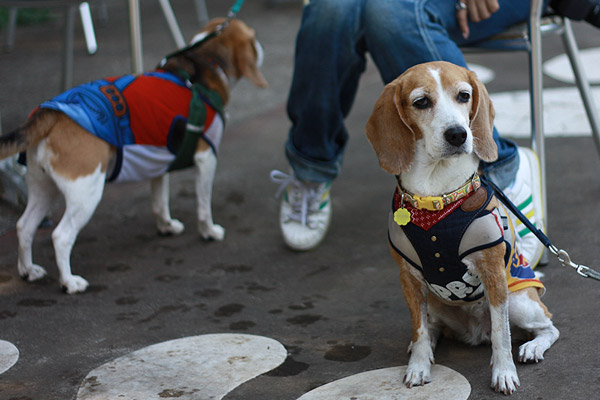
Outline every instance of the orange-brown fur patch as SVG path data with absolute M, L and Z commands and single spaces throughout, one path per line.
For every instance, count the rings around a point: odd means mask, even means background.
M 480 251 L 476 267 L 476 271 L 485 288 L 490 305 L 495 307 L 507 301 L 508 293 L 504 256 L 506 245 L 502 243 L 499 245 L 486 249 Z
M 416 342 L 419 336 L 418 331 L 423 322 L 421 317 L 426 317 L 426 314 L 422 316 L 422 308 L 426 303 L 426 295 L 422 283 L 408 270 L 411 268 L 401 256 L 396 253 L 390 244 L 390 251 L 395 261 L 400 267 L 400 277 L 403 295 L 408 306 L 411 317 L 412 325 L 412 339 L 413 343 Z
M 552 314 L 550 313 L 548 309 L 545 305 L 540 299 L 538 289 L 533 287 L 527 287 L 529 288 L 521 289 L 526 291 L 526 293 L 530 299 L 538 303 L 544 312 L 545 315 L 550 319 L 552 318 Z
M 58 174 L 68 179 L 74 180 L 80 177 L 86 176 L 92 174 L 101 164 L 101 171 L 106 171 L 111 153 L 111 145 L 101 139 L 86 131 L 64 114 L 61 114 L 56 123 L 52 128 L 47 138 L 47 145 L 52 154 L 50 161 L 53 170 Z

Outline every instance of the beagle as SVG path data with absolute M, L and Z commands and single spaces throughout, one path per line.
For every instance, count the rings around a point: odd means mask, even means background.
M 152 208 L 159 232 L 163 234 L 179 234 L 185 229 L 181 221 L 171 218 L 169 206 L 169 171 L 195 165 L 197 174 L 195 185 L 197 197 L 198 229 L 203 239 L 223 240 L 225 230 L 213 222 L 211 207 L 212 188 L 217 162 L 216 154 L 224 127 L 223 107 L 229 100 L 231 84 L 243 76 L 260 88 L 268 85 L 259 69 L 262 59 L 262 50 L 253 30 L 240 20 L 232 19 L 226 26 L 223 19 L 216 19 L 209 22 L 188 48 L 165 59 L 158 69 L 143 74 L 106 78 L 81 85 L 41 104 L 21 127 L 0 137 L 0 159 L 26 150 L 28 198 L 26 209 L 17 224 L 19 275 L 31 282 L 46 275 L 45 269 L 32 262 L 32 243 L 36 229 L 60 193 L 65 198 L 65 211 L 52 236 L 61 284 L 69 294 L 85 291 L 89 284 L 84 278 L 72 274 L 70 262 L 71 251 L 78 234 L 93 214 L 102 196 L 105 182 L 151 180 Z M 191 45 L 225 26 L 222 31 L 199 46 Z
M 409 349 L 410 357 L 404 381 L 408 388 L 431 382 L 430 367 L 434 360 L 433 351 L 442 331 L 452 333 L 459 339 L 473 345 L 492 341 L 492 389 L 510 395 L 520 385 L 511 351 L 510 324 L 532 333 L 534 338 L 519 347 L 519 362 L 537 362 L 543 359 L 544 352 L 557 340 L 559 333 L 551 321 L 551 314 L 539 298 L 545 289 L 514 244 L 514 236 L 510 229 L 505 229 L 499 203 L 490 188 L 479 180 L 478 167 L 481 160 L 491 162 L 497 158 L 497 147 L 492 137 L 494 109 L 486 89 L 473 72 L 446 62 L 433 62 L 415 66 L 387 85 L 376 103 L 366 126 L 366 134 L 377 156 L 382 169 L 396 176 L 397 184 L 388 230 L 390 250 L 395 261 L 399 264 L 402 290 L 412 318 L 412 339 Z

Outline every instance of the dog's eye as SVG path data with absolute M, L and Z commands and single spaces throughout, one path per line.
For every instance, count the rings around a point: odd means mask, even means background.
M 431 101 L 426 97 L 422 97 L 417 99 L 413 102 L 413 106 L 419 109 L 426 109 L 430 107 L 431 105 Z
M 457 100 L 462 103 L 465 103 L 469 101 L 471 96 L 469 92 L 465 91 L 461 91 L 457 96 Z

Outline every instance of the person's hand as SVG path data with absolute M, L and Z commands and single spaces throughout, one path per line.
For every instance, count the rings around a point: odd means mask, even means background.
M 499 10 L 498 0 L 457 0 L 456 12 L 456 16 L 459 27 L 465 39 L 469 37 L 469 31 L 468 22 L 469 18 L 472 22 L 479 22 L 489 18 L 495 12 Z

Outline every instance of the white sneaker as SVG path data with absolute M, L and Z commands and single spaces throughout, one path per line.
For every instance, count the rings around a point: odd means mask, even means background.
M 538 158 L 535 152 L 528 148 L 518 147 L 520 162 L 514 183 L 505 190 L 505 193 L 508 197 L 517 207 L 533 224 L 537 228 L 545 232 L 545 226 L 543 226 L 543 214 L 540 167 Z M 529 262 L 533 268 L 539 263 L 544 247 L 540 241 L 513 213 L 509 211 L 509 215 L 515 228 L 516 243 L 520 251 Z
M 325 237 L 330 223 L 332 210 L 330 196 L 330 182 L 322 183 L 315 183 L 300 181 L 292 174 L 286 174 L 277 170 L 272 170 L 270 176 L 272 181 L 281 185 L 276 195 L 277 198 L 283 193 L 280 211 L 280 227 L 283 235 L 284 241 L 291 249 L 301 251 L 311 250 L 319 245 Z

